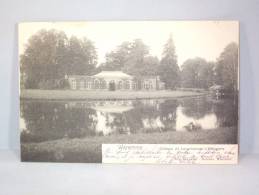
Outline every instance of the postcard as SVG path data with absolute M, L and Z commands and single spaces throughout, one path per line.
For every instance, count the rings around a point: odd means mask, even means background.
M 239 111 L 239 23 L 235 21 L 83 21 L 79 22 L 27 22 L 19 24 L 20 103 L 20 125 L 21 161 L 46 162 L 118 163 L 165 164 L 236 164 L 238 159 Z

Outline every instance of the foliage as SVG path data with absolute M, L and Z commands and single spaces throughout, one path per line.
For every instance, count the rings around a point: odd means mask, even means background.
M 141 73 L 138 70 L 138 69 L 143 67 L 145 57 L 147 57 L 149 53 L 148 47 L 143 43 L 141 39 L 135 39 L 131 44 L 130 50 L 127 57 L 127 60 L 123 68 L 124 71 L 128 73 L 133 75 L 137 75 Z
M 103 70 L 109 70 L 111 71 L 116 70 L 120 70 L 132 75 L 137 76 L 148 75 L 146 76 L 155 75 L 156 71 L 159 64 L 159 61 L 157 57 L 150 56 L 148 47 L 145 45 L 141 39 L 136 39 L 131 42 L 124 42 L 120 45 L 117 48 L 106 55 L 106 62 L 102 64 L 101 63 L 100 69 Z
M 120 45 L 114 50 L 109 53 L 106 54 L 106 62 L 100 65 L 100 68 L 103 70 L 107 70 L 111 71 L 122 70 L 122 69 L 129 57 L 129 54 L 131 50 L 131 43 L 129 42 L 124 42 Z
M 93 44 L 90 40 L 86 39 L 81 40 L 75 37 L 68 38 L 64 32 L 60 32 L 53 30 L 42 30 L 31 36 L 26 47 L 24 54 L 21 55 L 21 74 L 23 78 L 25 88 L 39 88 L 46 89 L 59 88 L 58 84 L 60 80 L 67 74 L 90 74 L 96 66 L 97 62 L 97 55 Z
M 159 66 L 159 59 L 156 57 L 152 56 L 148 56 L 144 58 L 143 65 L 140 67 L 138 67 L 138 75 L 141 76 L 145 75 L 150 76 L 157 76 L 157 74 Z
M 160 76 L 161 81 L 165 82 L 166 89 L 174 89 L 179 86 L 189 88 L 208 88 L 214 84 L 222 85 L 226 88 L 232 90 L 237 90 L 238 70 L 238 45 L 235 43 L 230 43 L 220 55 L 216 62 L 208 62 L 204 59 L 198 57 L 193 59 L 189 59 L 184 62 L 180 70 L 177 61 L 176 49 L 171 35 L 164 46 L 161 61 L 157 57 L 150 55 L 148 46 L 144 44 L 141 39 L 136 39 L 130 42 L 124 42 L 112 51 L 106 54 L 106 61 L 97 67 L 97 54 L 94 45 L 90 40 L 85 38 L 81 39 L 74 36 L 68 38 L 64 32 L 53 30 L 41 30 L 30 37 L 24 53 L 20 56 L 21 70 L 21 83 L 23 88 L 54 89 L 64 89 L 68 87 L 68 83 L 64 79 L 65 75 L 88 75 L 95 74 L 103 70 L 115 71 L 119 70 L 137 77 L 146 76 Z
M 212 62 L 208 62 L 204 59 L 200 58 L 197 57 L 197 58 L 187 60 L 183 63 L 181 73 L 182 87 L 193 88 L 209 88 L 213 83 L 213 68 L 214 64 Z
M 160 78 L 164 83 L 165 81 L 165 87 L 168 89 L 173 89 L 179 85 L 180 77 L 179 73 L 179 68 L 177 62 L 177 58 L 175 50 L 175 46 L 173 40 L 171 35 L 164 47 L 158 73 L 159 73 Z
M 227 45 L 224 50 L 220 55 L 218 59 L 217 59 L 215 71 L 215 79 L 217 84 L 225 86 L 227 89 L 235 91 L 238 89 L 238 45 L 234 42 Z

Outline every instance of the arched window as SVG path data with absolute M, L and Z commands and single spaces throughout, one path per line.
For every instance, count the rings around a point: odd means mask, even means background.
M 150 80 L 149 85 L 149 89 L 153 89 L 154 88 L 152 82 Z
M 135 84 L 135 86 L 136 91 L 139 87 L 139 86 L 138 82 L 135 82 L 134 86 Z
M 122 81 L 119 81 L 118 84 L 118 89 L 122 89 Z
M 127 81 L 125 81 L 125 89 L 130 89 L 130 83 L 127 79 Z
M 107 87 L 106 86 L 106 82 L 107 81 L 103 80 L 101 82 L 101 89 L 106 89 Z
M 89 81 L 86 82 L 86 87 L 87 89 L 91 89 L 91 82 Z
M 72 80 L 72 89 L 76 89 L 76 80 Z
M 84 90 L 85 84 L 84 80 L 81 80 L 80 82 L 80 86 L 78 87 L 82 90 L 83 88 Z
M 144 83 L 144 89 L 149 89 L 149 84 L 146 80 Z
M 100 84 L 99 80 L 95 80 L 94 83 L 94 87 L 95 89 L 99 89 L 100 88 Z

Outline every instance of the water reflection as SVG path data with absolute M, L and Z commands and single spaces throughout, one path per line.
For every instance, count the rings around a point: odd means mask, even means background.
M 217 101 L 207 97 L 201 98 L 193 98 L 177 100 L 163 100 L 159 99 L 137 100 L 109 101 L 95 101 L 73 102 L 34 101 L 21 101 L 21 138 L 22 142 L 39 142 L 56 139 L 69 138 L 92 136 L 108 136 L 114 134 L 127 134 L 160 132 L 171 131 L 191 131 L 207 129 L 213 130 L 218 127 L 233 126 L 237 126 L 238 109 L 237 102 L 232 99 L 228 99 Z
M 201 129 L 205 129 L 209 130 L 210 129 L 215 129 L 217 126 L 218 128 L 217 119 L 217 115 L 216 117 L 215 113 L 209 113 L 204 115 L 199 118 L 193 117 L 187 116 L 189 115 L 184 114 L 183 110 L 184 110 L 182 106 L 179 106 L 177 109 L 176 113 L 177 117 L 176 124 L 176 130 L 178 131 L 182 131 L 191 130 L 191 128 Z M 192 128 L 191 126 L 192 124 Z

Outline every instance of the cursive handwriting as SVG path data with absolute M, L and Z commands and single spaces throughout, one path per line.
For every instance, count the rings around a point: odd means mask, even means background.
M 203 144 L 195 145 L 190 145 L 180 144 L 176 145 L 164 144 L 103 144 L 102 149 L 102 153 L 103 163 L 142 163 L 169 164 L 232 164 L 237 163 L 238 149 L 238 145 L 201 145 Z

